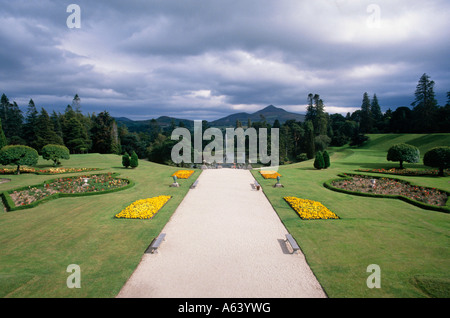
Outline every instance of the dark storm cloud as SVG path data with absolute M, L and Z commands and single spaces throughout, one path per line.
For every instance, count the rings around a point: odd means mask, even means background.
M 377 94 L 383 109 L 407 106 L 413 101 L 415 87 L 420 76 L 426 72 L 436 83 L 436 91 L 440 104 L 445 103 L 445 93 L 450 90 L 448 53 L 450 48 L 448 38 L 450 6 L 447 1 L 404 1 L 326 0 L 310 1 L 284 0 L 222 0 L 86 1 L 26 0 L 12 1 L 0 0 L 0 90 L 24 107 L 32 97 L 38 106 L 62 111 L 76 93 L 81 96 L 83 112 L 98 112 L 106 109 L 114 116 L 127 116 L 131 118 L 148 118 L 166 115 L 196 119 L 214 119 L 236 111 L 254 111 L 271 104 L 293 111 L 303 111 L 308 93 L 320 93 L 329 112 L 347 112 L 360 107 L 363 93 Z M 67 5 L 77 3 L 81 9 L 81 29 L 69 29 L 66 25 Z

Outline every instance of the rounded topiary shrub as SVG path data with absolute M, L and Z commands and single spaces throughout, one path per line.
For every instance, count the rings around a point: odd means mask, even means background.
M 419 162 L 420 156 L 420 152 L 418 148 L 412 145 L 403 143 L 397 144 L 392 146 L 388 151 L 387 156 L 388 161 L 400 162 L 400 169 L 403 169 L 403 162 L 414 163 Z
M 56 166 L 61 165 L 60 159 L 64 159 L 66 160 L 70 159 L 70 152 L 68 148 L 64 146 L 60 145 L 50 144 L 43 147 L 41 152 L 42 154 L 43 159 L 47 160 L 51 160 L 55 163 L 52 165 Z
M 32 166 L 37 164 L 39 156 L 37 151 L 31 147 L 20 145 L 10 145 L 3 147 L 0 151 L 0 164 L 5 165 L 13 165 L 17 166 L 17 174 L 20 174 L 20 165 L 27 165 Z
M 423 159 L 424 165 L 437 168 L 439 169 L 439 174 L 440 176 L 444 176 L 444 169 L 449 168 L 450 168 L 450 147 L 436 147 L 426 152 Z

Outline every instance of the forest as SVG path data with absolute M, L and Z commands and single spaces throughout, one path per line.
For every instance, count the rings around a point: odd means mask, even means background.
M 434 83 L 427 74 L 423 74 L 418 82 L 411 107 L 401 106 L 393 110 L 389 109 L 383 113 L 377 95 L 370 96 L 367 92 L 363 92 L 361 108 L 345 115 L 327 113 L 325 104 L 319 94 L 308 94 L 305 121 L 288 120 L 282 123 L 276 120 L 271 125 L 262 115 L 259 121 L 236 122 L 235 127 L 269 128 L 279 128 L 280 142 L 280 163 L 285 164 L 314 158 L 315 152 L 324 150 L 331 146 L 341 146 L 348 144 L 355 146 L 361 145 L 368 140 L 368 134 L 381 133 L 450 133 L 450 93 L 448 91 L 446 105 L 439 106 L 434 93 Z M 159 163 L 171 164 L 171 149 L 179 141 L 171 140 L 171 133 L 176 126 L 174 121 L 169 127 L 162 128 L 155 119 L 150 120 L 144 131 L 132 132 L 124 125 L 118 125 L 113 117 L 106 110 L 97 114 L 83 114 L 81 108 L 81 98 L 76 94 L 63 113 L 54 111 L 48 112 L 43 107 L 39 110 L 31 98 L 24 112 L 15 101 L 11 102 L 4 93 L 0 102 L 0 148 L 6 145 L 26 145 L 35 149 L 40 153 L 44 145 L 53 144 L 66 146 L 72 154 L 89 153 L 110 153 L 119 154 L 136 152 L 139 158 Z M 209 123 L 203 120 L 203 130 L 208 129 Z

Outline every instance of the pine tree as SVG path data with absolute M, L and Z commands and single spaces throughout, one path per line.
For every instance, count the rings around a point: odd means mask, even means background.
M 1 121 L 0 119 L 0 149 L 7 145 L 7 141 L 4 133 L 2 128 Z
M 136 168 L 138 165 L 138 158 L 137 154 L 133 151 L 130 158 L 130 167 L 132 168 Z
M 93 116 L 93 123 L 91 131 L 92 137 L 92 149 L 94 152 L 105 153 L 118 153 L 119 149 L 118 148 L 118 138 L 117 129 L 114 129 L 115 122 L 113 118 L 111 117 L 107 111 L 103 111 L 97 116 Z
M 436 129 L 437 116 L 438 112 L 437 100 L 435 99 L 434 86 L 434 81 L 430 80 L 430 77 L 426 73 L 421 76 L 416 87 L 415 96 L 415 101 L 411 104 L 414 108 L 413 107 L 414 126 L 417 132 L 423 133 L 427 133 L 434 132 Z
M 23 120 L 23 116 L 21 111 L 16 102 L 11 103 L 6 95 L 2 94 L 0 101 L 0 118 L 2 122 L 3 128 L 4 133 L 7 138 L 9 138 L 20 135 L 22 131 Z
M 330 157 L 327 151 L 325 151 L 323 153 L 324 167 L 326 170 L 329 166 L 330 168 Z
M 305 124 L 305 148 L 308 159 L 310 159 L 314 158 L 315 154 L 315 150 L 314 133 L 314 127 L 312 122 L 308 120 Z
M 371 111 L 371 103 L 367 92 L 365 92 L 363 96 L 362 107 L 361 105 L 360 132 L 363 134 L 370 133 L 372 129 L 373 123 L 373 119 Z
M 33 99 L 30 99 L 27 110 L 26 115 L 25 122 L 23 126 L 23 130 L 22 137 L 25 141 L 27 145 L 33 148 L 37 148 L 36 143 L 36 127 L 37 119 L 39 114 L 37 110 L 34 102 Z
M 53 124 L 46 110 L 42 108 L 36 122 L 35 133 L 36 131 L 36 140 L 35 149 L 40 152 L 45 145 L 49 144 L 64 145 L 62 138 L 55 133 L 54 129 Z
M 316 169 L 323 169 L 325 166 L 324 160 L 322 152 L 318 151 L 315 156 L 314 164 L 313 164 Z
M 122 157 L 122 165 L 126 168 L 128 168 L 130 165 L 130 157 L 128 153 L 126 151 L 125 153 Z
M 375 127 L 379 130 L 380 130 L 382 122 L 383 116 L 376 94 L 374 94 L 372 99 L 371 106 L 371 112 L 373 119 L 373 123 Z

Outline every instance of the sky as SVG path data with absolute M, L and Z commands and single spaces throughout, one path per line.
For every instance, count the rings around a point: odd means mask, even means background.
M 441 106 L 447 102 L 446 92 L 450 90 L 450 0 L 427 1 L 407 0 L 304 0 L 85 0 L 0 0 L 0 94 L 4 92 L 11 101 L 16 101 L 24 113 L 31 97 L 38 108 L 62 112 L 77 93 L 81 99 L 82 113 L 97 113 L 106 110 L 113 116 L 141 120 L 166 116 L 197 120 L 214 120 L 236 112 L 255 112 L 271 104 L 292 112 L 305 113 L 308 93 L 319 94 L 329 114 L 352 112 L 360 108 L 364 92 L 377 95 L 382 111 L 410 105 L 414 100 L 414 93 L 419 78 L 426 72 L 435 83 L 436 98 Z M 72 9 L 71 4 L 77 5 L 79 9 Z

